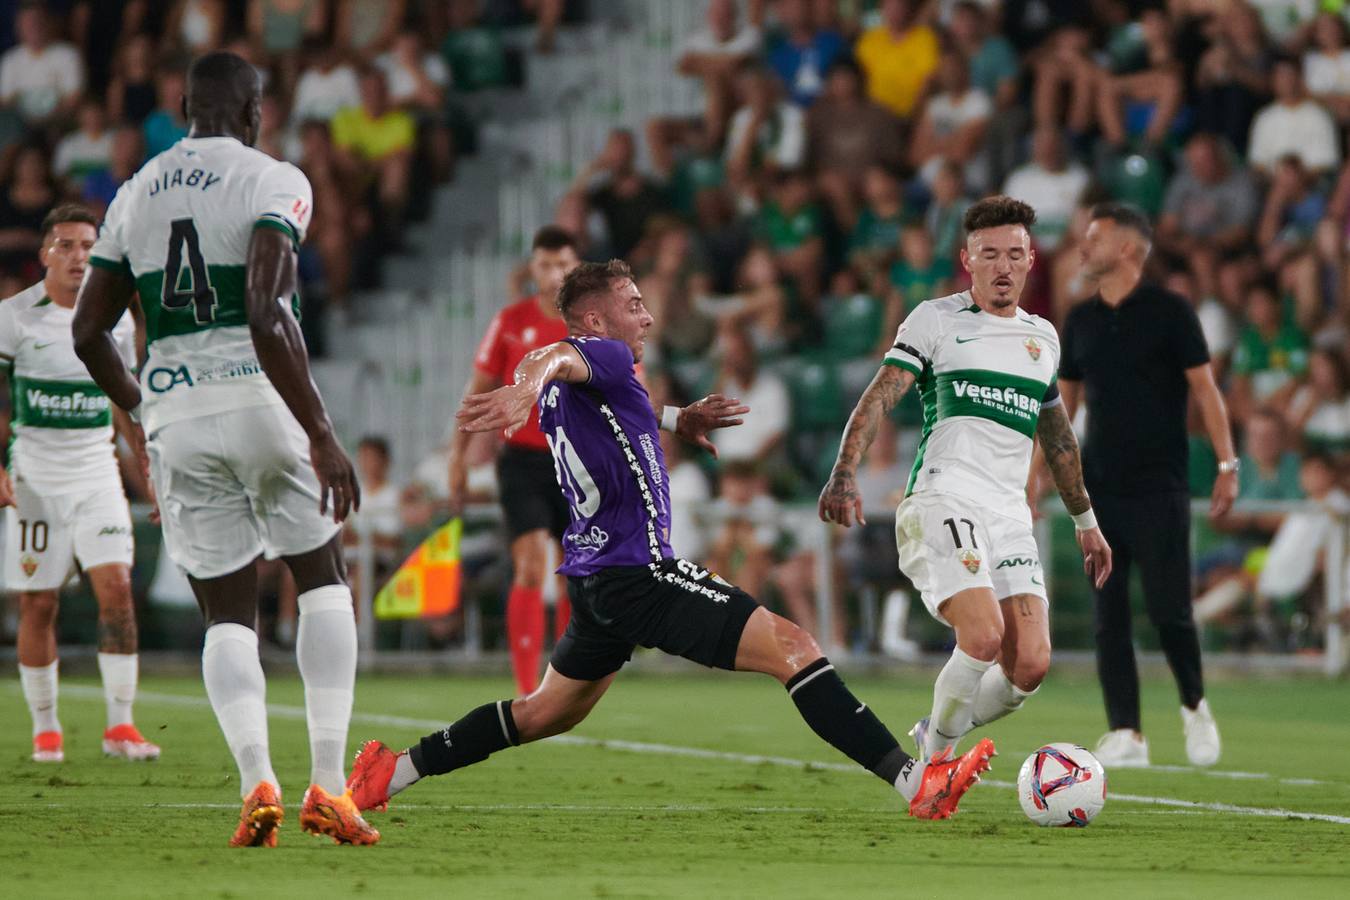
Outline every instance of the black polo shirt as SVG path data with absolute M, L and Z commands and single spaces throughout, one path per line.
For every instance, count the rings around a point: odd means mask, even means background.
M 1188 444 L 1187 433 L 1188 369 L 1209 362 L 1209 354 L 1197 316 L 1187 300 L 1145 280 L 1114 309 L 1097 295 L 1071 310 L 1062 328 L 1059 379 L 1083 382 L 1088 413 L 1088 435 L 1083 449 L 1084 477 L 1090 494 L 1137 495 L 1187 491 Z

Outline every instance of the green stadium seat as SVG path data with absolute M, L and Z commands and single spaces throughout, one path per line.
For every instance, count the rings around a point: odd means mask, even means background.
M 796 364 L 786 369 L 793 406 L 793 427 L 798 430 L 818 430 L 839 427 L 846 421 L 849 411 L 843 402 L 843 392 L 838 370 L 832 359 L 823 356 L 804 355 Z
M 838 359 L 851 359 L 868 355 L 874 352 L 883 323 L 884 307 L 881 301 L 867 294 L 860 293 L 828 302 L 825 315 L 825 348 Z

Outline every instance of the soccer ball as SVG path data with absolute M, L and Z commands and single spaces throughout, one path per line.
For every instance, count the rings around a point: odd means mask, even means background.
M 1084 747 L 1069 743 L 1052 743 L 1041 747 L 1031 754 L 1022 765 L 1018 778 L 1018 796 L 1024 812 L 1031 821 L 1041 826 L 1070 827 L 1086 827 L 1103 808 L 1106 797 L 1106 774 L 1098 760 Z

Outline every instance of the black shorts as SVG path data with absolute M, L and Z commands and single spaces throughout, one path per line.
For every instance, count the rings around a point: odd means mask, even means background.
M 534 530 L 545 529 L 555 538 L 560 540 L 571 520 L 568 506 L 556 479 L 554 464 L 550 453 L 507 446 L 497 458 L 497 471 L 500 496 L 509 541 Z
M 610 567 L 588 577 L 568 577 L 568 591 L 572 606 L 571 620 L 550 661 L 552 667 L 567 678 L 592 682 L 616 672 L 629 660 L 636 645 L 656 648 L 710 667 L 734 670 L 737 651 L 745 625 L 758 606 L 752 596 L 687 560 L 667 559 L 650 566 Z

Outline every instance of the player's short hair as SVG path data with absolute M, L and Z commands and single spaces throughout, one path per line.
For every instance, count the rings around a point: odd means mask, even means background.
M 1010 225 L 1021 225 L 1029 231 L 1036 220 L 1035 210 L 1028 204 L 1004 195 L 995 195 L 983 199 L 975 203 L 966 211 L 963 221 L 963 226 L 967 235 L 980 230 Z
M 1134 231 L 1147 243 L 1152 244 L 1152 228 L 1146 215 L 1136 207 L 1128 204 L 1116 202 L 1097 203 L 1090 209 L 1089 221 L 1104 219 L 1112 221 L 1117 225 Z
M 557 305 L 564 318 L 570 318 L 579 303 L 592 296 L 610 291 L 615 281 L 631 279 L 634 275 L 627 263 L 619 259 L 612 259 L 606 263 L 582 263 L 567 274 L 559 291 Z
M 532 250 L 539 250 L 558 251 L 568 248 L 577 250 L 577 239 L 569 230 L 557 225 L 545 225 L 535 232 L 532 242 Z
M 100 223 L 99 219 L 93 212 L 83 205 L 75 203 L 64 203 L 53 208 L 44 218 L 41 225 L 41 235 L 44 242 L 51 232 L 57 225 L 71 223 L 80 223 L 89 224 L 97 230 Z

